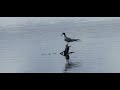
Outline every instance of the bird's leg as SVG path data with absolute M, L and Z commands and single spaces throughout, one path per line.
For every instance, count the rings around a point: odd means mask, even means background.
M 70 42 L 67 42 L 67 46 L 69 43 Z M 70 45 L 69 47 L 71 47 Z
M 69 44 L 69 42 L 66 43 Z

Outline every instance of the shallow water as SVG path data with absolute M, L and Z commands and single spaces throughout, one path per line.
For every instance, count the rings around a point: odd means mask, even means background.
M 10 72 L 17 73 L 15 72 L 26 73 L 77 73 L 95 73 L 100 72 L 98 73 L 105 72 L 120 72 L 120 65 L 119 67 L 120 61 L 120 18 L 116 18 L 101 20 L 92 21 L 87 18 L 87 20 L 82 18 L 81 19 L 77 19 L 71 18 L 69 20 L 64 18 L 60 19 L 55 19 L 57 18 L 47 20 L 45 17 L 42 21 L 42 19 L 27 18 L 27 19 L 23 18 L 19 19 L 3 19 L 1 16 L 0 20 L 2 20 L 0 23 L 0 72 Z M 68 37 L 75 38 L 79 38 L 80 40 L 81 41 L 70 43 L 71 44 L 70 51 L 75 53 L 70 54 L 70 62 L 71 62 L 70 66 L 67 66 L 66 63 L 65 57 L 59 54 L 64 50 L 66 43 L 63 39 L 65 39 L 61 36 L 62 32 L 66 33 Z M 1 23 L 6 20 L 6 23 Z

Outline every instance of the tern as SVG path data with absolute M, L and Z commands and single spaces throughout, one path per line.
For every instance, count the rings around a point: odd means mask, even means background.
M 63 32 L 61 36 L 64 35 L 64 41 L 68 42 L 66 43 L 77 41 L 80 39 L 72 39 L 66 36 L 67 35 Z

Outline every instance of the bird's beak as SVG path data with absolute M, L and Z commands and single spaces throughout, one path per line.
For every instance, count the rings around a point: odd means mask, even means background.
M 62 33 L 61 37 L 63 35 Z

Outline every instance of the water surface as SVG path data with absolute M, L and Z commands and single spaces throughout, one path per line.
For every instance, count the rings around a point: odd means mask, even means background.
M 26 73 L 63 73 L 63 72 L 68 73 L 68 72 L 73 73 L 77 72 L 78 73 L 89 73 L 94 72 L 92 73 L 100 72 L 98 73 L 105 72 L 120 72 L 120 65 L 119 67 L 120 61 L 120 19 L 119 17 L 113 18 L 115 17 L 103 18 L 97 17 L 93 18 L 89 17 L 83 18 L 82 17 L 78 18 L 79 17 L 73 18 L 58 17 L 51 18 L 43 17 L 45 18 L 40 17 L 34 18 L 35 17 L 30 18 L 24 17 L 26 18 L 5 17 L 7 18 L 1 17 L 0 20 L 0 72 L 10 72 L 17 73 L 15 72 Z M 59 54 L 64 50 L 66 43 L 63 39 L 65 39 L 61 36 L 62 32 L 65 32 L 68 37 L 75 38 L 79 38 L 80 40 L 81 41 L 77 42 L 70 43 L 71 47 L 69 51 L 76 52 L 70 55 L 71 66 L 65 71 L 66 63 L 65 57 Z

